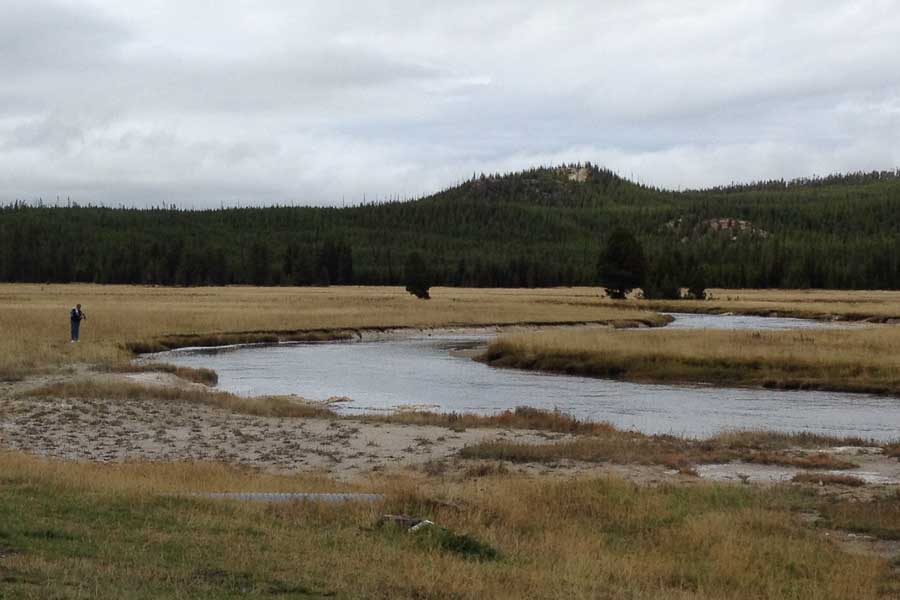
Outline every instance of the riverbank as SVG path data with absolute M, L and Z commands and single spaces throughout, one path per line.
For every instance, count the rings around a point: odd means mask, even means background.
M 439 334 L 459 330 L 467 331 L 490 330 L 496 331 L 504 329 L 556 327 L 564 328 L 601 326 L 613 329 L 628 329 L 662 327 L 673 321 L 671 316 L 652 313 L 626 315 L 619 313 L 617 317 L 587 321 L 517 321 L 505 323 L 457 323 L 441 324 L 427 327 L 404 325 L 384 325 L 362 326 L 346 329 L 316 329 L 289 331 L 271 331 L 212 334 L 188 334 L 167 336 L 147 341 L 129 342 L 124 345 L 126 349 L 136 355 L 158 353 L 173 350 L 191 348 L 220 348 L 236 346 L 294 343 L 329 342 L 413 335 L 424 332 Z
M 547 331 L 505 334 L 493 341 L 480 359 L 493 366 L 508 367 L 655 383 L 704 383 L 727 386 L 744 386 L 900 395 L 900 327 L 881 326 L 856 329 L 811 329 L 780 331 L 712 330 L 677 330 L 633 331 L 623 335 L 600 329 L 565 332 Z
M 896 466 L 896 473 L 874 466 L 900 484 L 900 464 L 891 459 L 898 451 L 897 443 L 825 436 L 807 433 L 728 432 L 703 440 L 619 430 L 606 422 L 584 422 L 559 412 L 524 408 L 488 415 L 410 411 L 342 417 L 331 409 L 341 398 L 316 403 L 296 397 L 240 397 L 165 372 L 99 373 L 81 367 L 74 376 L 38 376 L 0 387 L 0 445 L 35 455 L 91 462 L 214 460 L 283 472 L 323 469 L 339 479 L 350 480 L 392 467 L 414 467 L 460 459 L 495 459 L 531 465 L 529 471 L 571 459 L 573 472 L 600 474 L 608 465 L 652 467 L 663 480 L 700 465 L 733 463 L 778 465 L 795 469 L 853 470 L 860 466 L 850 458 L 825 452 L 833 448 L 855 447 L 860 458 Z M 633 474 L 641 482 L 644 474 L 639 469 Z

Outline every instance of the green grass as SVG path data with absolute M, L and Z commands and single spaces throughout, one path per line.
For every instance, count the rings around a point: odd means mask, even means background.
M 324 597 L 328 589 L 315 587 L 306 576 L 283 569 L 273 573 L 257 562 L 254 566 L 246 565 L 241 552 L 266 553 L 265 528 L 256 527 L 227 504 L 216 505 L 178 498 L 154 496 L 143 498 L 62 492 L 44 486 L 18 482 L 4 487 L 0 500 L 0 517 L 6 523 L 0 536 L 12 559 L 0 562 L 0 580 L 10 596 L 89 598 L 98 593 L 106 597 L 137 598 L 175 597 L 189 591 L 191 598 L 227 598 L 276 594 L 280 596 L 304 598 Z

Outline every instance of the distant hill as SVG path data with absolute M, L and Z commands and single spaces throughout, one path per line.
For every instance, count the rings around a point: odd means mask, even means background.
M 92 207 L 53 208 L 15 205 L 0 208 L 0 281 L 184 284 L 399 284 L 407 255 L 415 249 L 424 255 L 440 284 L 476 286 L 594 285 L 600 248 L 612 228 L 622 226 L 637 234 L 654 268 L 674 271 L 701 264 L 709 286 L 739 287 L 900 288 L 900 174 L 893 172 L 858 173 L 792 181 L 771 181 L 701 190 L 670 191 L 637 184 L 588 163 L 499 175 L 479 175 L 459 185 L 417 200 L 343 208 L 286 207 L 197 211 L 158 209 L 147 210 Z

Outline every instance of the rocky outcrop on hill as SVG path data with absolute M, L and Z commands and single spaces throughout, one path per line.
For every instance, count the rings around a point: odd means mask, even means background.
M 712 218 L 692 223 L 686 222 L 682 217 L 665 223 L 664 228 L 677 234 L 681 235 L 681 241 L 685 243 L 711 233 L 717 234 L 729 237 L 732 241 L 736 241 L 742 237 L 755 237 L 765 239 L 769 237 L 769 232 L 764 229 L 755 226 L 751 221 L 731 218 Z

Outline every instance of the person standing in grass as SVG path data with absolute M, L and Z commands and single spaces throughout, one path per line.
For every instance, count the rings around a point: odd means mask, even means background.
M 85 314 L 81 309 L 81 305 L 77 304 L 74 308 L 71 309 L 70 317 L 71 333 L 71 342 L 79 342 L 79 330 L 81 321 L 87 318 Z

